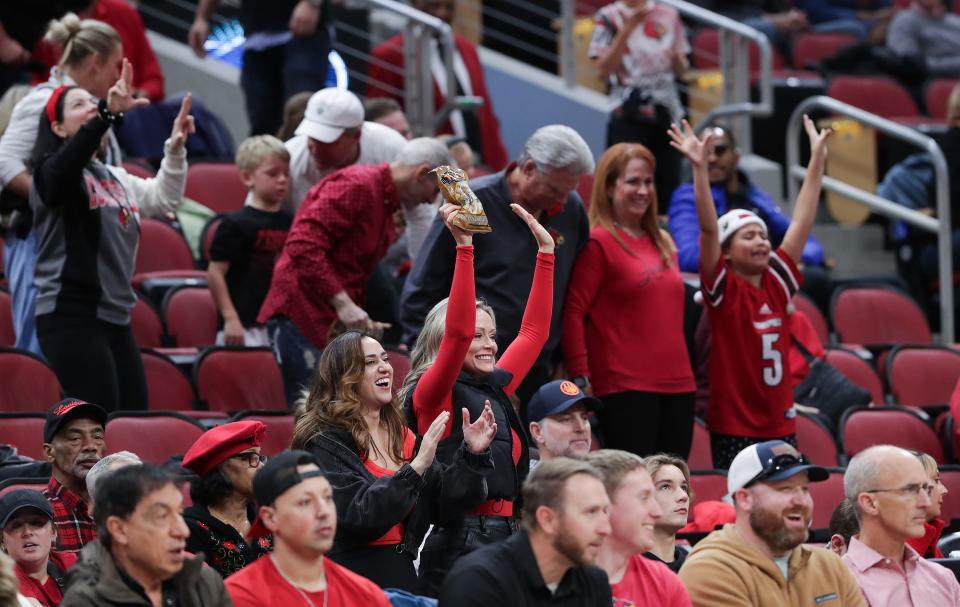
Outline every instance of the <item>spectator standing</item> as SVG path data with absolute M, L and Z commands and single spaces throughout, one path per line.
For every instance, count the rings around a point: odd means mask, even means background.
M 541 387 L 531 399 L 528 408 L 528 422 L 529 434 L 538 451 L 539 460 L 535 462 L 531 457 L 530 467 L 531 471 L 539 462 L 561 457 L 581 459 L 591 451 L 592 435 L 589 413 L 597 411 L 601 406 L 600 401 L 587 395 L 570 380 L 554 380 Z
M 410 140 L 412 136 L 407 118 L 400 103 L 395 99 L 391 97 L 375 97 L 366 99 L 364 103 L 364 120 L 368 122 L 376 122 L 392 128 L 402 135 L 405 139 Z
M 270 536 L 246 539 L 254 517 L 252 479 L 268 458 L 259 451 L 267 427 L 260 421 L 240 421 L 221 425 L 208 430 L 192 445 L 183 457 L 183 466 L 200 477 L 190 484 L 191 506 L 184 511 L 183 516 L 190 532 L 186 547 L 189 552 L 204 555 L 206 563 L 224 577 L 231 575 L 269 552 L 273 546 Z
M 332 487 L 337 508 L 339 531 L 329 555 L 340 564 L 384 587 L 416 592 L 419 586 L 414 561 L 430 523 L 461 515 L 487 498 L 485 477 L 492 469 L 489 445 L 497 430 L 492 409 L 487 405 L 473 424 L 465 407 L 462 412 L 461 443 L 448 466 L 435 460 L 437 446 L 452 412 L 441 411 L 420 438 L 407 427 L 393 388 L 393 371 L 388 355 L 378 341 L 358 331 L 349 331 L 333 339 L 324 349 L 310 394 L 295 428 L 292 446 L 314 452 Z
M 923 537 L 928 508 L 932 505 L 929 493 L 930 482 L 921 462 L 909 451 L 889 445 L 877 445 L 860 452 L 849 463 L 844 476 L 844 494 L 853 503 L 860 525 L 859 534 L 852 538 L 843 560 L 856 579 L 868 604 L 907 607 L 960 605 L 960 585 L 950 570 L 926 560 L 907 544 L 909 539 Z
M 288 607 L 292 605 L 325 605 L 329 607 L 352 607 L 361 605 L 373 607 L 390 607 L 390 603 L 383 591 L 373 583 L 341 566 L 326 557 L 333 544 L 337 529 L 337 514 L 332 488 L 321 470 L 319 461 L 306 451 L 285 451 L 271 459 L 254 478 L 254 492 L 259 509 L 258 518 L 251 532 L 254 536 L 272 533 L 275 544 L 274 550 L 268 557 L 260 559 L 227 579 L 226 584 L 234 607 Z
M 555 275 L 550 336 L 517 392 L 521 402 L 521 420 L 526 403 L 535 391 L 550 379 L 553 360 L 560 338 L 560 319 L 573 265 L 588 237 L 587 217 L 576 189 L 581 175 L 594 171 L 593 156 L 584 140 L 571 128 L 561 125 L 550 125 L 537 130 L 526 142 L 519 159 L 502 172 L 472 180 L 470 186 L 482 204 L 492 230 L 476 240 L 476 295 L 498 313 L 496 339 L 498 348 L 503 351 L 517 338 L 537 264 L 534 247 L 527 234 L 529 229 L 510 207 L 511 202 L 519 204 L 543 225 L 555 242 Z M 423 327 L 425 318 L 433 306 L 450 293 L 458 252 L 440 217 L 434 220 L 405 284 L 400 304 L 400 321 L 403 327 L 403 341 L 411 345 Z
M 60 603 L 65 584 L 65 572 L 77 562 L 76 553 L 60 553 L 53 549 L 56 544 L 57 534 L 53 521 L 53 511 L 48 501 L 38 492 L 26 488 L 9 492 L 0 499 L 0 529 L 2 533 L 0 548 L 14 560 L 14 572 L 19 580 L 20 591 L 23 596 L 36 600 L 43 607 L 55 607 Z
M 325 85 L 328 71 L 327 57 L 331 47 L 329 22 L 331 5 L 323 0 L 241 0 L 240 5 L 240 22 L 243 27 L 245 38 L 240 84 L 243 90 L 252 135 L 275 133 L 281 125 L 285 100 L 300 92 L 320 90 Z M 210 33 L 210 21 L 221 0 L 200 0 L 188 36 L 188 43 L 198 57 L 203 58 L 205 54 L 204 44 Z
M 591 390 L 604 404 L 599 416 L 606 446 L 645 455 L 663 451 L 688 456 L 692 437 L 695 384 L 684 337 L 684 286 L 678 268 L 676 249 L 669 234 L 658 226 L 657 190 L 654 186 L 655 158 L 643 145 L 621 143 L 609 148 L 600 159 L 595 177 L 590 210 L 591 237 L 575 266 L 568 293 L 563 323 L 563 350 L 567 369 L 577 386 Z M 629 309 L 622 306 L 625 301 L 631 302 Z
M 654 495 L 663 514 L 654 522 L 653 533 L 653 546 L 644 553 L 645 558 L 664 563 L 673 571 L 678 573 L 689 551 L 677 543 L 676 534 L 688 524 L 690 506 L 693 496 L 690 486 L 690 473 L 687 463 L 682 459 L 669 454 L 656 454 L 643 459 L 648 472 L 651 476 L 655 491 Z
M 208 283 L 223 324 L 216 338 L 217 345 L 240 346 L 269 346 L 266 328 L 257 322 L 257 316 L 269 290 L 275 264 L 282 250 L 293 219 L 292 215 L 281 208 L 289 192 L 289 153 L 279 139 L 269 135 L 258 135 L 245 140 L 237 149 L 236 160 L 242 179 L 252 195 L 252 203 L 224 217 L 217 230 L 211 246 L 208 270 Z
M 187 556 L 184 549 L 189 531 L 181 514 L 183 497 L 172 476 L 159 467 L 147 464 L 122 467 L 106 476 L 99 487 L 95 511 L 99 538 L 83 549 L 80 562 L 73 568 L 61 607 L 102 607 L 106 605 L 122 605 L 126 607 L 173 605 L 180 607 L 231 607 L 231 602 L 219 574 L 204 565 L 202 556 Z
M 817 604 L 832 600 L 836 606 L 864 606 L 864 600 L 853 577 L 836 555 L 822 548 L 811 548 L 805 545 L 814 504 L 809 492 L 809 483 L 824 481 L 830 476 L 826 469 L 811 465 L 790 445 L 782 441 L 768 441 L 747 447 L 737 455 L 730 467 L 727 479 L 728 489 L 736 510 L 736 523 L 714 532 L 695 546 L 679 573 L 695 606 L 775 605 L 794 606 Z
M 105 446 L 104 437 L 107 412 L 97 405 L 79 400 L 68 398 L 53 405 L 47 414 L 44 426 L 43 450 L 46 460 L 51 464 L 52 472 L 48 485 L 42 493 L 53 509 L 60 550 L 67 552 L 77 552 L 96 538 L 96 526 L 89 512 L 91 502 L 85 481 L 88 471 L 104 456 Z
M 599 472 L 587 463 L 567 458 L 558 458 L 539 465 L 525 482 L 523 488 L 523 530 L 505 541 L 481 548 L 457 560 L 445 579 L 439 600 L 441 606 L 475 607 L 495 605 L 510 605 L 514 607 L 531 607 L 541 605 L 607 607 L 613 603 L 606 573 L 595 566 L 601 544 L 611 531 L 607 512 L 610 503 Z
M 611 114 L 607 128 L 607 148 L 622 142 L 636 142 L 644 144 L 658 160 L 659 166 L 655 176 L 656 189 L 667 198 L 680 181 L 680 156 L 670 145 L 666 132 L 672 122 L 679 122 L 684 115 L 675 80 L 690 68 L 686 56 L 691 51 L 678 12 L 673 7 L 650 0 L 617 0 L 600 9 L 596 14 L 588 54 L 601 78 L 612 82 L 612 93 L 619 98 L 620 104 Z
M 909 538 L 907 542 L 922 558 L 945 558 L 938 546 L 939 541 L 946 522 L 940 518 L 942 512 L 943 496 L 950 492 L 941 481 L 939 467 L 935 459 L 928 454 L 916 452 L 915 454 L 922 464 L 929 481 L 927 492 L 930 498 L 930 505 L 927 511 L 927 518 L 924 524 L 924 535 L 920 538 Z
M 934 77 L 960 77 L 960 15 L 950 13 L 943 0 L 916 0 L 907 8 L 898 12 L 891 21 L 886 38 L 886 46 L 898 55 L 919 60 L 927 69 L 927 75 Z
M 700 231 L 700 260 L 701 288 L 707 307 L 712 333 L 711 355 L 709 360 L 710 400 L 708 415 L 714 466 L 720 469 L 727 468 L 734 456 L 747 445 L 774 437 L 795 442 L 795 410 L 793 406 L 793 387 L 789 372 L 791 337 L 790 321 L 791 301 L 802 279 L 796 266 L 811 230 L 818 203 L 826 155 L 826 140 L 832 131 L 828 129 L 818 132 L 812 121 L 805 115 L 804 123 L 812 151 L 805 178 L 796 202 L 792 221 L 779 248 L 771 253 L 765 222 L 748 210 L 731 210 L 718 220 L 709 185 L 708 152 L 714 134 L 708 130 L 699 140 L 685 121 L 683 133 L 676 125 L 672 125 L 673 144 L 689 158 L 694 168 L 694 185 Z

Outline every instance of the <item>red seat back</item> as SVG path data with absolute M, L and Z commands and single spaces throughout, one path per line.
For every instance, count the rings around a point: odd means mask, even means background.
M 210 163 L 202 162 L 192 164 L 188 171 L 185 192 L 185 196 L 194 200 L 218 213 L 224 213 L 238 210 L 243 207 L 248 191 L 235 164 L 229 163 Z
M 850 34 L 805 32 L 797 34 L 794 39 L 792 52 L 793 64 L 796 68 L 804 68 L 810 64 L 817 64 L 836 55 L 843 47 L 858 43 L 858 39 Z
M 916 406 L 939 405 L 948 404 L 960 373 L 960 351 L 938 346 L 917 347 L 913 346 L 900 346 L 892 350 L 886 360 L 886 375 L 888 385 L 896 403 L 901 405 Z
M 915 411 L 901 407 L 878 407 L 874 408 L 856 408 L 846 411 L 841 420 L 840 433 L 845 453 L 849 458 L 875 444 L 889 444 L 929 454 L 939 463 L 944 463 L 944 452 L 936 433 Z
M 829 429 L 816 417 L 801 413 L 796 417 L 796 435 L 800 450 L 811 462 L 823 466 L 837 466 L 839 450 Z
M 213 241 L 217 230 L 223 220 L 223 215 L 218 215 L 211 218 L 205 225 L 201 234 L 201 260 L 205 262 L 210 262 L 210 253 Z
M 38 478 L 34 479 L 28 478 L 12 478 L 0 483 L 0 498 L 10 492 L 20 489 L 26 489 L 40 492 L 44 490 L 49 482 L 49 478 Z
M 183 286 L 166 292 L 163 303 L 163 312 L 169 333 L 178 347 L 196 347 L 212 345 L 216 342 L 217 324 L 217 312 L 216 305 L 208 288 L 204 287 Z
M 881 380 L 870 364 L 854 352 L 841 348 L 834 347 L 825 350 L 825 361 L 842 373 L 854 384 L 870 392 L 874 404 L 884 404 L 884 393 Z
M 14 347 L 16 343 L 16 335 L 13 324 L 12 307 L 12 300 L 10 294 L 5 289 L 0 289 L 0 347 Z M 0 268 L 1 273 L 3 268 Z
M 715 28 L 701 28 L 696 31 L 692 38 L 693 66 L 698 69 L 714 69 L 718 67 L 720 62 L 719 41 L 719 31 Z M 749 71 L 758 71 L 760 67 L 760 53 L 759 48 L 756 44 L 748 43 Z M 773 53 L 772 62 L 772 70 L 782 70 L 785 64 L 782 56 L 775 47 L 770 47 Z
M 931 80 L 927 85 L 925 91 L 925 102 L 927 109 L 927 113 L 932 117 L 945 120 L 947 119 L 949 97 L 954 87 L 960 84 L 960 80 L 942 78 Z M 959 7 L 960 2 L 955 2 Z
M 192 411 L 195 398 L 193 388 L 187 375 L 179 369 L 170 358 L 160 353 L 144 349 L 141 353 L 147 382 L 148 396 L 148 409 L 152 411 Z
M 704 424 L 699 420 L 695 420 L 693 431 L 690 455 L 687 462 L 691 470 L 709 470 L 713 469 L 712 453 L 709 433 Z
M 203 427 L 191 418 L 173 413 L 144 412 L 135 414 L 129 413 L 112 415 L 107 423 L 105 441 L 109 453 L 126 450 L 136 454 L 146 462 L 161 464 L 175 456 L 182 456 L 203 433 Z
M 261 447 L 261 451 L 268 456 L 273 456 L 291 447 L 294 424 L 294 416 L 290 414 L 268 414 L 264 412 L 251 411 L 238 413 L 231 421 L 250 420 L 259 421 L 268 426 Z
M 960 519 L 960 466 L 942 466 L 940 470 L 940 478 L 942 482 L 949 491 L 944 497 L 941 514 L 941 518 L 949 524 L 951 520 Z
M 186 240 L 178 231 L 161 221 L 150 219 L 141 219 L 141 236 L 136 258 L 135 273 L 140 274 L 150 272 L 174 270 L 195 270 L 192 253 Z
M 826 481 L 810 483 L 809 488 L 814 504 L 812 523 L 813 529 L 828 529 L 830 518 L 837 505 L 844 499 L 844 490 L 843 483 L 844 473 L 843 469 L 833 469 Z
M 131 315 L 131 329 L 138 346 L 142 348 L 155 348 L 163 346 L 164 329 L 160 317 L 151 304 L 139 296 Z
M 39 412 L 46 413 L 50 406 L 62 399 L 62 389 L 54 372 L 43 360 L 28 351 L 9 348 L 0 348 L 0 412 Z
M 822 344 L 829 344 L 829 331 L 827 322 L 820 309 L 810 298 L 801 292 L 799 292 L 792 298 L 796 309 L 804 313 L 816 332 Z
M 836 290 L 833 296 L 831 307 L 833 326 L 841 343 L 868 345 L 873 344 L 924 344 L 931 343 L 932 337 L 927 321 L 920 307 L 908 296 L 893 289 L 881 287 L 849 287 Z
M 915 116 L 919 114 L 918 108 L 908 92 L 899 84 L 891 78 L 880 76 L 838 76 L 831 79 L 826 95 L 885 118 L 906 117 Z
M 273 353 L 269 348 L 210 348 L 202 354 L 195 367 L 195 381 L 200 399 L 206 401 L 209 410 L 232 412 L 251 409 L 287 410 L 282 378 Z
M 144 179 L 150 179 L 155 177 L 156 173 L 151 169 L 138 162 L 124 161 L 122 164 L 122 168 L 132 175 Z
M 44 460 L 43 447 L 43 428 L 46 415 L 38 412 L 33 414 L 0 413 L 0 444 L 8 444 L 16 447 L 19 454 L 37 460 Z
M 690 504 L 691 514 L 694 505 L 707 501 L 722 501 L 723 497 L 727 494 L 727 476 L 725 472 L 713 470 L 699 470 L 690 472 L 690 486 L 694 496 L 693 502 Z

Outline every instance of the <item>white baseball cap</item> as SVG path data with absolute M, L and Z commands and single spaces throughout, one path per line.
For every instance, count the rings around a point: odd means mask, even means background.
M 743 209 L 734 209 L 721 216 L 718 221 L 719 229 L 719 240 L 722 246 L 738 229 L 750 224 L 757 224 L 762 227 L 765 233 L 768 232 L 765 222 L 755 213 L 749 210 Z
M 356 95 L 348 91 L 335 88 L 325 88 L 313 94 L 308 101 L 302 122 L 295 131 L 295 135 L 304 135 L 324 143 L 331 143 L 340 137 L 346 129 L 361 127 L 364 121 L 364 111 L 362 103 Z
M 829 471 L 825 468 L 810 464 L 796 448 L 782 440 L 772 440 L 752 445 L 740 451 L 731 464 L 727 474 L 728 494 L 731 498 L 737 490 L 751 485 L 756 482 L 783 480 L 807 470 L 810 482 L 826 481 L 829 477 Z

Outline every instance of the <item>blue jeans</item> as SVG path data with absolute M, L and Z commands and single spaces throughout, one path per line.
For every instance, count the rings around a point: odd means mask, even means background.
M 269 339 L 281 371 L 287 403 L 292 408 L 301 396 L 304 389 L 308 389 L 312 380 L 320 356 L 321 350 L 315 347 L 302 333 L 291 320 L 282 316 L 277 316 L 268 320 L 266 324 Z
M 36 235 L 32 230 L 23 240 L 12 234 L 6 236 L 3 247 L 4 273 L 8 280 L 12 301 L 12 317 L 14 329 L 16 333 L 16 347 L 42 356 L 36 330 L 35 305 L 37 290 L 34 283 L 34 274 L 37 258 Z

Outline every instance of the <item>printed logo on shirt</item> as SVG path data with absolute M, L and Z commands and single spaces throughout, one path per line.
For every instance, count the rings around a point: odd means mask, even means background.
M 779 327 L 782 325 L 783 319 L 778 317 L 776 318 L 772 318 L 765 321 L 752 323 L 756 329 L 762 331 L 771 328 Z
M 636 607 L 636 603 L 629 599 L 620 599 L 616 597 L 613 597 L 613 607 Z
M 89 174 L 85 174 L 84 177 L 87 189 L 89 201 L 89 209 L 94 210 L 108 206 L 121 206 L 119 201 L 128 199 L 121 184 L 114 180 L 108 179 L 100 180 Z M 128 205 L 131 213 L 138 213 L 140 209 L 132 202 Z
M 279 253 L 282 249 L 288 234 L 288 230 L 274 230 L 264 229 L 258 231 L 255 246 L 255 250 L 259 251 Z
M 764 303 L 761 307 L 758 313 L 761 315 L 768 315 L 773 313 L 767 303 Z
M 648 37 L 660 41 L 668 30 L 665 25 L 657 21 L 651 20 L 647 20 L 644 25 L 644 34 Z
M 815 597 L 814 601 L 816 605 L 820 605 L 828 601 L 838 600 L 838 594 L 834 592 L 829 593 Z

